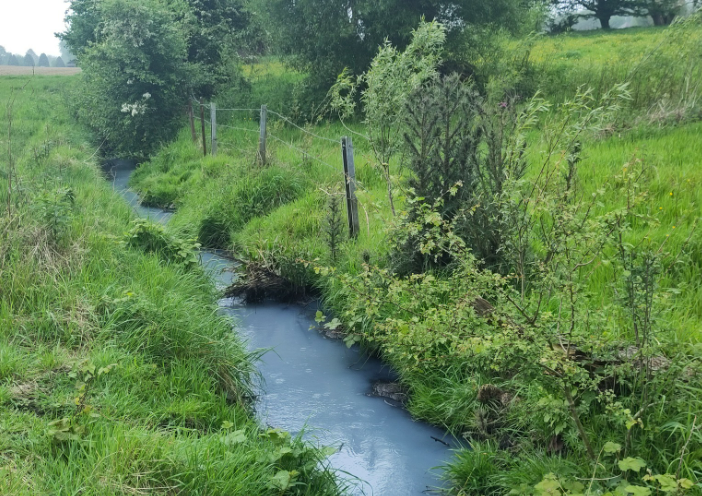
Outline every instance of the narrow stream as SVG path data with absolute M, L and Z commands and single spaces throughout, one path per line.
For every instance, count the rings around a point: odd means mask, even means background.
M 435 468 L 449 460 L 451 453 L 448 444 L 456 444 L 445 432 L 423 423 L 413 421 L 406 411 L 381 398 L 370 396 L 374 381 L 392 380 L 392 372 L 378 360 L 367 356 L 357 347 L 349 349 L 340 341 L 330 340 L 312 328 L 317 305 L 300 306 L 269 303 L 254 305 L 242 305 L 230 298 L 219 301 L 223 311 L 238 322 L 237 330 L 247 342 L 250 349 L 271 349 L 257 365 L 264 380 L 256 408 L 263 423 L 295 433 L 305 430 L 307 440 L 338 448 L 338 452 L 330 457 L 332 467 L 356 479 L 353 494 L 372 496 L 409 496 L 425 494 L 440 485 Z M 166 223 L 172 214 L 161 210 L 141 207 L 136 194 L 128 189 L 127 184 L 135 165 L 125 161 L 112 161 L 113 186 L 142 216 Z M 232 283 L 232 262 L 213 252 L 201 253 L 201 262 L 219 287 L 225 287 Z

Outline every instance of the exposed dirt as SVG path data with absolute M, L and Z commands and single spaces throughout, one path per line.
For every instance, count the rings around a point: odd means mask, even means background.
M 39 67 L 11 66 L 0 66 L 0 76 L 18 76 L 37 75 L 60 76 L 69 76 L 78 74 L 82 71 L 79 67 L 56 68 Z

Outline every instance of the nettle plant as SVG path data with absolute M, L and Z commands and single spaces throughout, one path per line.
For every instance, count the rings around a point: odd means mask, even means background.
M 454 263 L 444 270 L 400 276 L 392 271 L 365 264 L 359 274 L 337 274 L 333 269 L 317 268 L 318 273 L 334 278 L 346 306 L 339 317 L 348 331 L 347 344 L 363 342 L 373 347 L 404 374 L 421 377 L 458 369 L 466 376 L 500 383 L 508 393 L 505 409 L 493 412 L 500 420 L 484 422 L 486 434 L 499 436 L 505 433 L 527 446 L 565 450 L 588 461 L 594 473 L 586 486 L 549 475 L 537 487 L 529 486 L 524 494 L 650 494 L 651 490 L 680 493 L 691 486 L 682 472 L 693 473 L 682 463 L 690 438 L 676 432 L 665 441 L 651 433 L 649 422 L 667 422 L 666 416 L 689 415 L 695 404 L 695 393 L 683 384 L 691 372 L 689 359 L 653 338 L 659 330 L 662 294 L 658 281 L 664 259 L 672 257 L 646 235 L 637 240 L 634 228 L 657 228 L 658 220 L 648 213 L 647 170 L 643 161 L 633 160 L 604 181 L 600 190 L 585 194 L 578 182 L 581 145 L 586 136 L 605 127 L 629 93 L 620 85 L 598 102 L 586 91 L 556 109 L 537 99 L 526 105 L 513 132 L 523 134 L 538 117 L 545 125 L 540 153 L 531 154 L 526 175 L 506 176 L 498 194 L 485 198 L 503 229 L 500 250 L 508 270 L 493 272 L 471 251 L 461 232 L 461 223 L 468 222 L 478 206 L 467 203 L 453 217 L 444 216 L 445 208 L 465 185 L 457 183 L 430 203 L 418 196 L 410 200 L 411 213 L 399 220 L 390 237 L 399 248 L 412 236 L 420 253 L 437 261 L 448 256 Z M 504 160 L 522 160 L 524 136 L 512 136 L 502 150 Z M 609 277 L 610 296 L 593 292 L 593 277 Z M 664 473 L 677 455 L 681 461 L 677 474 Z M 641 472 L 647 463 L 634 454 L 649 452 L 651 472 Z M 626 203 L 616 208 L 604 208 L 604 202 L 618 204 L 622 198 Z M 665 402 L 668 395 L 678 395 L 683 401 Z M 611 440 L 593 433 L 611 432 Z

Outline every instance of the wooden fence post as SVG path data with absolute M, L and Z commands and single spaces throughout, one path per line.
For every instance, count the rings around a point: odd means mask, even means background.
M 358 213 L 358 203 L 356 195 L 356 178 L 352 138 L 348 137 L 342 137 L 342 150 L 344 169 L 344 176 L 346 188 L 347 212 L 350 237 L 357 238 L 360 231 L 360 223 Z
M 206 138 L 206 132 L 204 116 L 204 107 L 202 98 L 200 98 L 200 107 L 202 136 L 203 152 L 205 157 L 207 155 Z
M 188 113 L 191 131 L 192 139 L 195 144 L 198 141 L 194 123 L 194 114 L 192 104 L 192 99 L 189 99 L 188 108 Z
M 266 165 L 267 161 L 266 153 L 267 129 L 267 106 L 263 104 L 261 108 L 260 119 L 260 127 L 259 150 L 259 158 L 261 165 Z
M 212 102 L 210 103 L 211 111 L 211 155 L 216 157 L 217 153 L 217 120 L 216 103 Z

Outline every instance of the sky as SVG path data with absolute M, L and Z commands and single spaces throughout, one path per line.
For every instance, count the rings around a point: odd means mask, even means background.
M 39 56 L 43 51 L 46 55 L 60 56 L 59 41 L 53 34 L 65 30 L 64 20 L 65 12 L 69 5 L 65 0 L 0 0 L 0 44 L 9 52 L 24 55 L 31 47 Z

